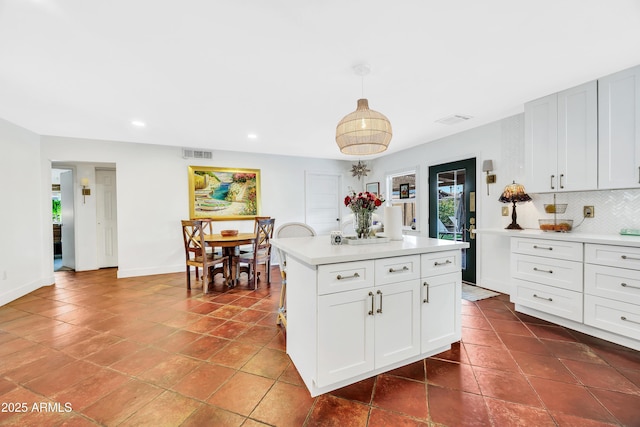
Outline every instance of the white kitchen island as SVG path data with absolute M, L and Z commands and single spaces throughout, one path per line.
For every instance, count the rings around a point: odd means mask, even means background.
M 461 249 L 469 247 L 467 243 L 412 236 L 407 236 L 401 241 L 361 245 L 331 245 L 329 236 L 273 239 L 272 244 L 285 254 L 287 277 L 287 318 L 286 349 L 312 396 L 318 395 L 425 358 L 449 349 L 452 343 L 460 340 L 461 276 Z

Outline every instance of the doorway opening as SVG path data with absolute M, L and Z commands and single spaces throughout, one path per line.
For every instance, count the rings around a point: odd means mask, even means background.
M 51 173 L 52 191 L 51 195 L 52 201 L 53 264 L 54 266 L 54 271 L 70 271 L 75 270 L 74 213 L 74 201 L 73 170 L 69 168 L 52 168 Z
M 470 247 L 462 250 L 462 257 L 461 264 L 463 281 L 476 284 L 476 252 L 475 235 L 471 232 L 476 226 L 476 178 L 476 158 L 463 160 L 429 167 L 429 237 L 448 240 L 468 242 Z

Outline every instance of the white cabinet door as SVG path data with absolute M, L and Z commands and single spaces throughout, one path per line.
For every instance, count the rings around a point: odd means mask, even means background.
M 420 281 L 416 279 L 387 285 L 375 288 L 375 302 L 376 306 L 375 319 L 375 367 L 380 368 L 416 355 L 420 353 Z
M 364 373 L 374 369 L 374 308 L 375 298 L 373 288 L 368 288 L 331 294 L 318 297 L 318 349 L 317 362 L 318 366 L 317 381 L 318 387 L 323 387 Z
M 594 190 L 598 188 L 598 146 L 597 123 L 597 82 L 593 81 L 558 93 L 558 148 L 557 161 L 558 165 L 556 187 L 556 191 L 577 191 Z
M 525 153 L 526 187 L 528 192 L 533 193 L 555 191 L 557 186 L 557 94 L 553 94 L 525 104 Z
M 640 65 L 611 75 L 598 80 L 599 128 L 599 189 L 634 188 L 640 187 Z
M 461 306 L 461 276 L 459 272 L 425 278 L 422 281 L 422 292 L 421 351 L 425 353 L 441 347 L 449 345 L 453 342 L 460 340 L 461 334 L 460 316 Z
M 529 102 L 525 104 L 525 150 L 526 188 L 529 193 L 596 190 L 598 183 L 597 87 L 597 83 L 594 81 Z

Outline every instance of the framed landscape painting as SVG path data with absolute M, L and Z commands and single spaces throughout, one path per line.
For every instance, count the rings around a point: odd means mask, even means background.
M 189 166 L 188 170 L 189 178 L 189 190 L 190 218 L 194 219 L 203 218 L 209 218 L 215 220 L 234 220 L 253 219 L 260 214 L 260 169 L 247 169 Z

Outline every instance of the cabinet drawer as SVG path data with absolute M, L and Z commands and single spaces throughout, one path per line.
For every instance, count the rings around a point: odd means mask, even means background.
M 590 264 L 585 264 L 585 293 L 611 299 L 640 305 L 640 275 L 638 271 Z
M 512 299 L 514 303 L 578 322 L 582 322 L 583 308 L 583 297 L 581 292 L 576 292 L 557 288 L 541 284 L 514 279 L 514 289 Z
M 321 265 L 318 268 L 318 294 L 321 295 L 370 287 L 374 285 L 374 260 L 362 261 Z
M 640 270 L 640 248 L 608 245 L 586 244 L 585 247 L 585 262 L 596 264 Z
M 421 277 L 425 277 L 455 272 L 459 272 L 461 269 L 461 255 L 459 250 L 454 251 L 449 251 L 426 254 L 421 254 Z
M 566 260 L 577 261 L 581 262 L 583 259 L 583 243 L 539 239 L 516 237 L 511 237 L 511 252 Z
M 555 259 L 519 254 L 512 254 L 511 259 L 511 276 L 520 279 L 573 291 L 582 292 L 583 288 L 583 264 L 580 262 L 559 260 Z
M 589 295 L 585 295 L 584 308 L 584 322 L 585 324 L 635 339 L 640 339 L 640 306 L 633 304 L 610 300 L 605 298 Z
M 375 259 L 375 286 L 415 279 L 420 278 L 420 255 L 413 255 L 411 256 L 398 257 L 379 259 Z

